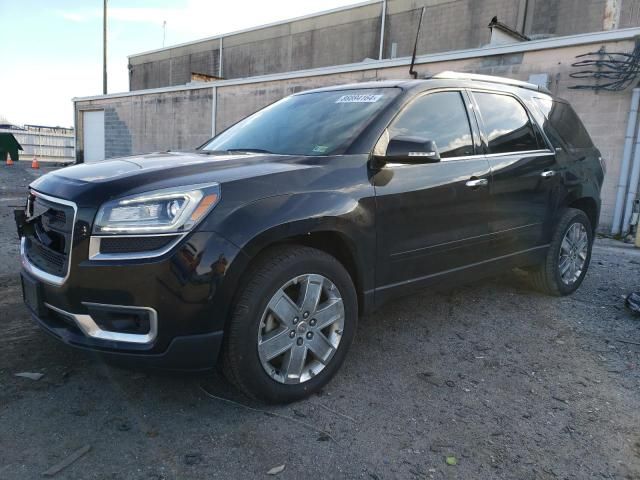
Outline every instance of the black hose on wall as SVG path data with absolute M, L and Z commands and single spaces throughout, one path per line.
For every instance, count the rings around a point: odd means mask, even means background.
M 596 91 L 621 91 L 632 85 L 636 87 L 640 71 L 640 39 L 636 39 L 634 50 L 630 53 L 618 52 L 607 53 L 604 47 L 596 52 L 591 52 L 575 57 L 580 60 L 571 65 L 580 70 L 570 74 L 573 79 L 595 80 L 595 83 L 575 85 L 568 88 L 575 89 L 588 89 Z

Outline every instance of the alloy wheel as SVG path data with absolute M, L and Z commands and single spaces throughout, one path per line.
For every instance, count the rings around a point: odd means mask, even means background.
M 571 285 L 579 279 L 584 269 L 587 260 L 589 244 L 589 237 L 584 224 L 577 222 L 570 225 L 566 232 L 561 244 L 558 261 L 558 271 L 563 282 L 567 285 Z
M 270 300 L 262 316 L 258 331 L 258 353 L 263 368 L 272 379 L 282 384 L 299 384 L 309 380 L 321 372 L 329 363 L 336 352 L 341 340 L 344 327 L 345 315 L 343 300 L 336 286 L 327 278 L 318 274 L 306 274 L 295 277 L 279 288 Z

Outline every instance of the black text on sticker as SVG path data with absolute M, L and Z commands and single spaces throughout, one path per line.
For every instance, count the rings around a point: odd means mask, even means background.
M 381 99 L 384 96 L 380 94 L 377 95 L 371 94 L 352 94 L 348 95 L 344 95 L 339 98 L 335 103 L 374 103 Z

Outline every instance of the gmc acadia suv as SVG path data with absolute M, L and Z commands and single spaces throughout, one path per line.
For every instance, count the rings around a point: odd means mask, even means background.
M 600 191 L 604 175 L 600 155 L 572 107 L 543 88 L 505 79 L 448 72 L 424 80 L 375 82 L 318 89 L 286 97 L 239 122 L 194 151 L 149 154 L 66 168 L 44 175 L 30 185 L 26 210 L 15 211 L 21 244 L 23 297 L 38 324 L 63 342 L 110 357 L 163 368 L 193 370 L 211 368 L 219 358 L 226 374 L 244 393 L 267 402 L 290 402 L 304 397 L 324 386 L 342 365 L 359 319 L 389 299 L 432 285 L 457 283 L 518 266 L 529 271 L 536 287 L 553 295 L 568 295 L 579 287 L 587 271 L 600 208 Z

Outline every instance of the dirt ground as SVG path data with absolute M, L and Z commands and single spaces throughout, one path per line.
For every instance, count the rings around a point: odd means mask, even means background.
M 249 402 L 216 374 L 176 375 L 117 369 L 59 343 L 33 325 L 21 300 L 17 240 L 12 221 L 11 206 L 24 204 L 24 187 L 37 173 L 18 165 L 10 171 L 2 164 L 0 176 L 0 317 L 0 479 L 42 479 L 42 473 L 86 445 L 92 449 L 54 477 L 68 479 L 147 479 L 268 478 L 269 469 L 285 465 L 276 478 L 565 479 L 640 479 L 640 320 L 625 309 L 623 295 L 640 288 L 640 251 L 605 240 L 597 241 L 589 274 L 579 292 L 567 298 L 552 298 L 531 291 L 519 272 L 441 293 L 427 292 L 392 303 L 360 323 L 356 340 L 342 370 L 320 395 L 285 407 L 269 407 Z M 44 373 L 39 381 L 14 376 L 20 372 Z

